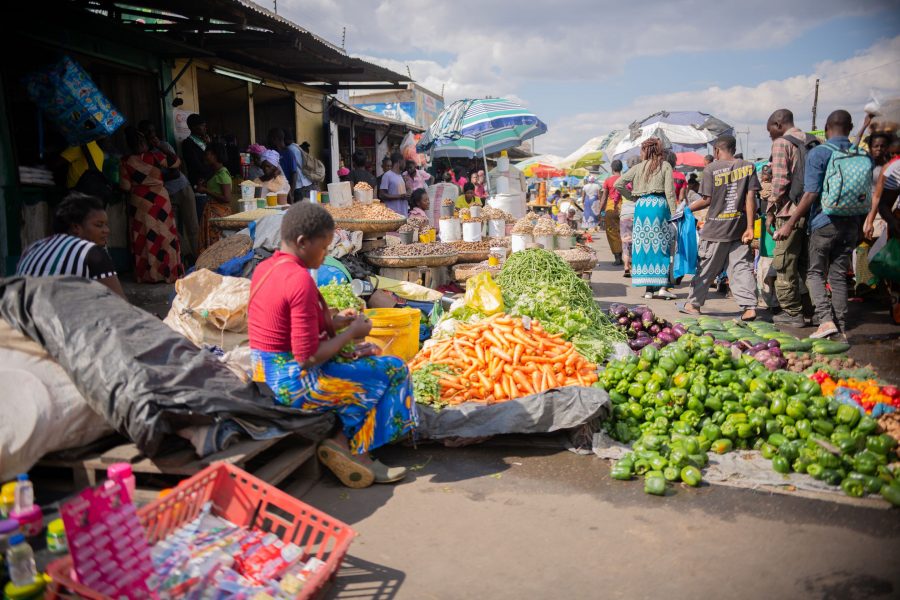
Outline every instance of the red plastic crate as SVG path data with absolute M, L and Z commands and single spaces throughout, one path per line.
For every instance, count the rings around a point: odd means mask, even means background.
M 298 600 L 315 597 L 336 574 L 356 532 L 346 524 L 337 520 L 230 464 L 219 462 L 183 481 L 170 494 L 139 509 L 138 513 L 151 545 L 164 538 L 178 528 L 198 516 L 203 505 L 208 501 L 213 503 L 212 513 L 241 526 L 273 533 L 285 542 L 291 542 L 304 549 L 304 560 L 314 556 L 325 562 L 325 566 L 311 576 L 298 596 Z M 108 596 L 98 593 L 75 581 L 71 556 L 67 555 L 51 563 L 47 570 L 52 580 L 46 597 L 51 599 L 69 596 L 64 589 L 80 597 L 95 600 L 107 600 Z

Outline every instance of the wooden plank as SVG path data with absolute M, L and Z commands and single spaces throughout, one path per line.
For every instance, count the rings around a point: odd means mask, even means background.
M 214 462 L 223 461 L 239 466 L 245 463 L 269 448 L 280 442 L 283 438 L 275 438 L 267 440 L 245 440 L 227 449 L 204 458 L 199 461 L 204 467 Z
M 144 455 L 133 443 L 127 443 L 115 447 L 108 450 L 101 455 L 100 459 L 102 463 L 107 464 L 122 462 L 132 463 Z
M 273 485 L 277 485 L 292 473 L 311 459 L 315 460 L 315 444 L 310 444 L 303 446 L 284 447 L 280 455 L 267 463 L 256 471 L 253 475 Z

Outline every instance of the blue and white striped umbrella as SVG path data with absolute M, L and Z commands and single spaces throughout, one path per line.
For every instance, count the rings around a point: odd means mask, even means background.
M 518 104 L 502 98 L 460 100 L 453 103 L 441 112 L 417 145 L 417 151 L 421 153 L 429 152 L 435 157 L 470 157 L 495 153 L 514 147 L 531 138 L 547 132 L 547 126 L 534 115 Z

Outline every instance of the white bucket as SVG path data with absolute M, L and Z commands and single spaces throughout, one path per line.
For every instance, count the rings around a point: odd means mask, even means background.
M 519 194 L 497 194 L 490 198 L 488 202 L 489 205 L 512 215 L 516 219 L 520 219 L 525 216 L 526 211 L 525 194 L 520 192 Z
M 497 170 L 504 173 L 509 171 L 510 161 L 508 156 L 501 155 L 497 161 Z
M 257 203 L 256 199 L 251 197 L 249 200 L 245 199 L 241 199 L 242 212 L 245 212 L 257 209 Z
M 257 186 L 253 183 L 241 183 L 240 187 L 241 191 L 241 200 L 244 201 L 253 200 L 255 197 L 255 191 Z
M 498 194 L 509 194 L 510 186 L 509 177 L 501 176 L 496 178 L 496 188 L 495 192 Z
M 449 219 L 441 219 L 439 222 L 439 234 L 442 242 L 447 242 L 460 241 L 462 237 L 462 229 L 460 220 L 455 218 Z
M 543 249 L 548 250 L 555 250 L 555 243 L 556 235 L 538 235 L 534 238 L 536 243 L 543 247 Z
M 368 204 L 372 202 L 374 195 L 373 190 L 355 189 L 354 188 L 353 192 L 355 200 L 360 203 L 364 204 Z
M 463 240 L 467 242 L 479 242 L 482 238 L 482 223 L 479 221 L 469 221 L 462 223 Z
M 498 238 L 505 237 L 506 231 L 506 224 L 505 220 L 501 219 L 493 219 L 488 221 L 488 237 L 494 238 Z
M 328 191 L 329 204 L 337 208 L 351 206 L 353 199 L 353 192 L 350 182 L 340 182 L 336 183 L 329 183 L 327 187 Z
M 562 250 L 566 250 L 570 249 L 574 247 L 573 236 L 563 235 L 556 235 L 556 248 Z
M 525 250 L 529 244 L 533 243 L 533 236 L 530 234 L 511 234 L 511 248 L 512 252 L 515 252 Z
M 482 206 L 473 205 L 469 207 L 469 209 L 470 215 L 475 218 L 480 218 L 481 216 L 482 210 Z

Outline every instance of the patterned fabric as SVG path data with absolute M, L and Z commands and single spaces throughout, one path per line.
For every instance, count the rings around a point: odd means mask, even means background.
M 39 240 L 26 249 L 17 266 L 16 275 L 36 277 L 43 276 L 71 275 L 96 280 L 117 276 L 114 265 L 106 250 L 90 241 L 66 234 L 55 234 L 49 237 Z
M 771 158 L 772 180 L 772 198 L 777 201 L 788 194 L 791 184 L 792 173 L 796 165 L 796 161 L 799 154 L 795 146 L 781 136 L 773 142 Z M 803 140 L 805 135 L 802 131 L 796 128 L 789 129 L 785 134 L 799 140 Z
M 131 215 L 130 238 L 135 267 L 135 279 L 143 284 L 160 282 L 172 283 L 185 273 L 180 257 L 181 249 L 171 202 L 163 180 L 162 169 L 171 167 L 170 159 L 157 151 L 129 156 L 121 165 L 120 185 L 126 191 L 130 191 L 129 204 Z
M 833 150 L 827 165 L 821 198 L 823 212 L 829 215 L 844 216 L 853 216 L 866 215 L 871 207 L 872 191 L 872 161 L 870 157 L 855 147 L 844 150 L 826 143 Z
M 233 212 L 230 203 L 216 201 L 210 196 L 204 206 L 200 224 L 200 245 L 199 252 L 202 252 L 221 238 L 220 230 L 212 226 L 210 219 L 230 216 Z M 223 185 L 230 185 L 232 181 L 227 168 L 223 167 L 207 181 L 207 188 L 215 194 L 223 195 Z
M 274 391 L 277 403 L 314 412 L 335 411 L 341 422 L 344 435 L 349 439 L 351 452 L 362 454 L 400 439 L 414 430 L 418 422 L 409 371 L 401 359 L 389 356 L 370 357 L 344 362 L 333 360 L 313 369 L 303 370 L 291 353 L 265 352 L 253 349 L 251 353 L 253 380 L 265 383 Z
M 667 220 L 671 216 L 665 196 L 657 193 L 639 197 L 635 209 L 632 240 L 632 279 L 631 283 L 633 287 L 647 287 L 666 286 L 669 282 L 670 248 L 672 241 L 672 233 Z

